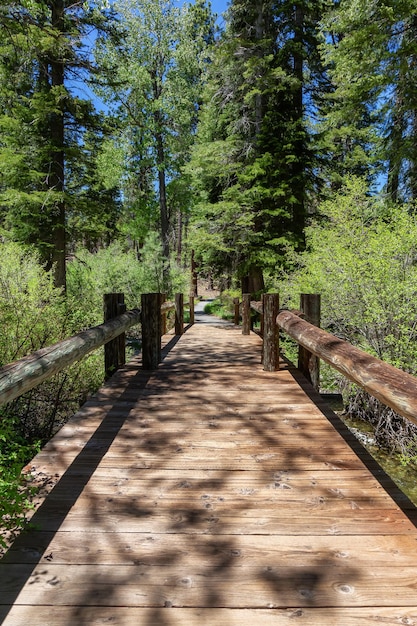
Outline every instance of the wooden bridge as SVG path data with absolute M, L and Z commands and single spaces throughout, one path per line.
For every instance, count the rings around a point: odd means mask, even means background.
M 196 324 L 179 337 L 164 335 L 160 367 L 150 372 L 142 369 L 139 356 L 117 372 L 36 457 L 29 467 L 35 476 L 48 476 L 55 485 L 32 517 L 33 528 L 20 536 L 0 563 L 0 616 L 6 626 L 155 625 L 294 626 L 360 626 L 380 624 L 417 624 L 417 512 L 357 442 L 299 371 L 282 361 L 279 371 L 264 371 L 260 362 L 261 340 L 256 334 L 244 335 L 234 325 Z

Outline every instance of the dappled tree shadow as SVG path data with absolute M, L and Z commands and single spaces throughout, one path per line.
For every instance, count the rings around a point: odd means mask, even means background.
M 277 609 L 326 607 L 329 611 L 359 603 L 363 581 L 376 587 L 382 572 L 383 552 L 378 552 L 378 533 L 392 534 L 395 524 L 410 533 L 392 502 L 377 487 L 361 462 L 334 428 L 308 404 L 303 388 L 295 386 L 286 365 L 279 373 L 262 372 L 259 362 L 259 344 L 230 326 L 219 343 L 217 328 L 205 329 L 203 335 L 191 328 L 183 341 L 175 339 L 165 351 L 163 363 L 156 372 L 142 372 L 136 359 L 110 381 L 34 461 L 35 466 L 47 468 L 55 461 L 60 480 L 32 519 L 34 529 L 21 535 L 0 565 L 0 616 L 5 617 L 20 593 L 19 603 L 48 604 L 66 609 L 59 623 L 68 625 L 89 623 L 92 607 L 107 607 L 110 621 L 114 607 L 146 608 L 141 624 L 171 624 L 171 609 L 182 607 Z M 361 553 L 349 536 L 367 534 L 368 548 Z M 407 556 L 391 553 L 394 563 L 407 566 Z

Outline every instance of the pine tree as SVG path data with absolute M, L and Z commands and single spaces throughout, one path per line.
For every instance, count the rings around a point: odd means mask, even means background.
M 0 48 L 0 172 L 0 201 L 2 225 L 13 239 L 37 246 L 47 270 L 54 268 L 55 285 L 65 288 L 65 263 L 67 243 L 67 209 L 75 201 L 68 196 L 68 188 L 74 185 L 70 178 L 72 158 L 80 159 L 83 133 L 98 120 L 92 114 L 92 105 L 71 94 L 68 81 L 77 78 L 86 79 L 89 72 L 94 71 L 89 59 L 89 53 L 84 44 L 84 38 L 91 28 L 105 28 L 108 15 L 96 7 L 69 3 L 64 0 L 51 0 L 44 2 L 33 0 L 4 3 L 0 16 L 1 39 Z M 86 179 L 79 183 L 78 192 L 82 194 Z
M 218 215 L 217 237 L 212 238 L 218 254 L 229 257 L 229 272 L 239 272 L 245 291 L 256 292 L 263 288 L 263 270 L 283 264 L 286 245 L 303 248 L 307 193 L 312 180 L 313 165 L 307 121 L 307 106 L 311 109 L 323 72 L 318 53 L 318 20 L 325 4 L 321 2 L 302 2 L 298 3 L 236 0 L 230 4 L 226 33 L 217 47 L 206 94 L 205 107 L 199 132 L 200 144 L 195 151 L 194 169 L 199 177 L 206 158 L 210 162 L 209 173 L 195 183 L 202 199 L 197 223 L 200 227 L 206 221 L 207 230 L 213 234 L 213 215 Z
M 326 129 L 329 140 L 329 152 L 342 170 L 338 175 L 346 173 L 366 174 L 369 180 L 378 180 L 382 173 L 386 173 L 386 189 L 391 199 L 417 198 L 417 151 L 416 147 L 417 115 L 416 65 L 417 53 L 417 4 L 416 0 L 400 0 L 366 3 L 359 0 L 346 0 L 336 6 L 325 21 L 326 43 L 324 47 L 325 57 L 330 66 L 335 89 L 326 117 Z

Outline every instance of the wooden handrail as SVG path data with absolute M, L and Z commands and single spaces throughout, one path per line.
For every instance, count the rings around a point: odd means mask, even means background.
M 263 302 L 261 301 L 251 301 L 250 304 L 251 309 L 255 311 L 261 315 L 263 314 Z
M 41 349 L 26 357 L 0 368 L 0 405 L 10 402 L 85 356 L 90 352 L 100 347 L 141 321 L 141 311 L 137 308 L 118 316 L 105 323 L 81 332 L 74 336 L 46 348 Z
M 272 327 L 265 319 L 264 339 L 271 344 L 263 349 L 272 355 L 276 354 L 278 339 L 273 327 L 282 329 L 310 353 L 323 360 L 402 416 L 417 424 L 417 378 L 390 365 L 300 318 L 300 312 L 282 310 L 275 316 L 279 301 L 256 303 L 256 309 L 248 296 L 244 300 L 244 309 L 254 308 L 260 313 L 271 311 L 274 318 Z M 0 405 L 10 402 L 60 371 L 76 362 L 94 350 L 114 339 L 142 320 L 141 309 L 132 309 L 100 325 L 84 331 L 72 337 L 40 350 L 18 361 L 0 368 Z M 155 296 L 156 310 L 155 318 L 160 318 L 163 312 L 170 309 L 174 303 L 160 303 L 160 294 L 147 294 Z M 276 369 L 276 358 L 268 356 L 269 369 Z M 264 298 L 277 298 L 277 294 L 265 294 Z M 177 308 L 182 299 L 178 295 L 176 299 Z M 190 296 L 190 304 L 194 300 Z M 158 333 L 160 338 L 160 323 Z
M 133 326 L 143 321 L 141 309 L 133 309 L 115 317 L 98 326 L 88 329 L 48 347 L 39 350 L 24 358 L 0 368 L 0 406 L 12 401 L 81 359 L 91 352 L 119 337 Z M 175 301 L 161 304 L 158 298 L 158 316 L 176 306 Z M 116 362 L 108 369 L 115 371 L 120 364 Z M 193 299 L 190 295 L 189 306 L 193 308 Z M 110 295 L 123 295 L 121 294 L 106 294 Z M 194 317 L 190 315 L 192 322 Z
M 312 302 L 308 305 L 307 310 L 280 310 L 275 320 L 277 327 L 282 329 L 299 344 L 301 350 L 305 351 L 304 358 L 311 370 L 311 363 L 314 358 L 321 359 L 333 367 L 350 380 L 356 383 L 371 395 L 396 412 L 417 425 L 417 378 L 371 355 L 343 340 L 319 328 L 317 324 L 319 317 L 319 296 L 312 294 L 302 294 L 301 301 L 302 305 L 306 306 L 305 299 L 311 298 Z M 264 312 L 263 303 L 251 302 L 247 294 L 243 298 L 243 305 L 246 299 L 247 305 L 243 307 L 244 315 L 251 308 L 260 313 Z M 309 307 L 315 309 L 313 317 L 317 317 L 314 324 L 308 322 L 302 317 L 309 317 Z M 319 382 L 310 378 L 311 382 L 318 390 Z M 318 370 L 314 364 L 313 373 L 318 380 Z M 303 372 L 309 379 L 309 374 L 304 366 Z M 264 336 L 263 354 L 265 351 L 265 341 L 269 340 Z M 276 340 L 273 336 L 271 346 L 275 346 Z
M 281 311 L 276 318 L 278 326 L 305 348 L 335 368 L 347 378 L 356 383 L 373 396 L 402 416 L 417 424 L 417 378 L 382 361 L 300 318 L 291 311 Z
M 164 302 L 161 306 L 161 314 L 166 313 L 170 311 L 175 309 L 175 302 L 173 301 L 166 301 L 168 302 Z

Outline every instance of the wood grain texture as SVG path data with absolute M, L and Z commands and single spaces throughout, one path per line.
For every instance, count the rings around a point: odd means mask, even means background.
M 255 334 L 243 335 L 237 329 L 195 325 L 179 339 L 164 338 L 165 357 L 155 372 L 142 371 L 139 357 L 125 366 L 86 404 L 26 468 L 37 477 L 51 478 L 48 497 L 39 500 L 32 518 L 33 528 L 19 537 L 0 563 L 0 621 L 6 626 L 60 626 L 98 624 L 198 626 L 202 624 L 247 625 L 367 626 L 371 624 L 417 624 L 417 536 L 413 506 L 392 484 L 309 385 L 282 362 L 280 371 L 263 372 L 261 361 L 261 342 Z
M 36 613 L 42 626 L 54 626 L 58 624 L 92 626 L 101 626 L 109 624 L 117 626 L 136 626 L 140 625 L 153 626 L 241 626 L 247 624 L 258 626 L 292 626 L 300 624 L 302 626 L 417 626 L 417 606 L 411 607 L 388 608 L 382 607 L 375 609 L 366 607 L 360 608 L 298 608 L 260 610 L 248 609 L 210 609 L 205 608 L 191 609 L 172 608 L 168 603 L 167 607 L 138 608 L 134 607 L 54 607 L 53 611 L 48 607 L 36 607 Z M 29 606 L 14 606 L 9 616 L 8 626 L 24 626 L 33 622 L 33 608 Z

